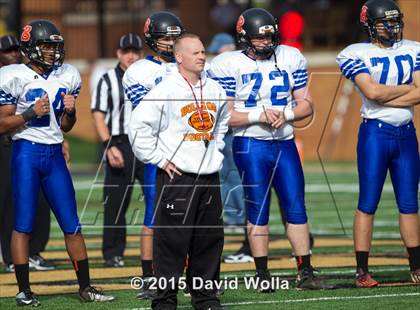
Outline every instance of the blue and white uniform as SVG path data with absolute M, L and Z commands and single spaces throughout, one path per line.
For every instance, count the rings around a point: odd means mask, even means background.
M 293 128 L 289 123 L 276 130 L 268 125 L 259 123 L 233 127 L 234 136 L 233 147 L 234 159 L 239 171 L 242 176 L 246 202 L 248 220 L 254 225 L 267 225 L 269 218 L 270 190 L 273 185 L 280 200 L 288 222 L 295 224 L 303 224 L 307 222 L 307 218 L 304 201 L 304 181 L 302 168 L 294 141 Z M 308 77 L 306 60 L 297 49 L 283 45 L 276 47 L 275 54 L 268 59 L 262 60 L 255 60 L 247 56 L 244 51 L 227 52 L 217 56 L 213 59 L 209 72 L 210 76 L 221 84 L 229 96 L 235 98 L 234 109 L 239 112 L 249 112 L 256 110 L 263 112 L 265 108 L 282 110 L 288 105 L 293 105 L 293 92 L 306 86 Z M 277 69 L 274 63 L 277 58 Z
M 65 64 L 43 75 L 39 75 L 28 66 L 23 64 L 6 66 L 0 69 L 0 105 L 16 105 L 16 115 L 21 114 L 47 93 L 50 103 L 50 113 L 38 118 L 32 119 L 13 133 L 12 177 L 13 195 L 15 212 L 14 223 L 14 230 L 30 234 L 36 214 L 39 190 L 42 189 L 61 228 L 65 234 L 72 234 L 80 230 L 73 184 L 62 153 L 63 134 L 60 128 L 64 107 L 62 93 L 79 96 L 81 81 L 79 73 L 73 66 Z
M 399 211 L 405 214 L 418 213 L 418 189 L 420 170 L 420 164 L 416 134 L 412 120 L 414 112 L 414 107 L 400 108 L 385 107 L 368 98 L 356 87 L 362 98 L 361 115 L 363 119 L 359 132 L 357 151 L 360 191 L 358 209 L 368 214 L 374 214 L 377 208 L 386 176 L 389 169 Z M 413 73 L 420 70 L 420 44 L 413 41 L 403 40 L 388 48 L 381 48 L 371 43 L 360 43 L 350 45 L 338 55 L 337 61 L 344 76 L 353 81 L 358 74 L 368 74 L 377 82 L 384 85 L 396 85 L 409 84 L 413 82 Z
M 153 88 L 161 82 L 163 78 L 172 72 L 176 67 L 175 63 L 163 63 L 151 56 L 148 56 L 144 59 L 142 59 L 129 66 L 124 75 L 123 80 L 123 85 L 125 93 L 135 108 L 149 92 Z M 144 220 L 145 225 L 152 228 L 153 217 L 154 211 L 156 190 L 155 186 L 157 170 L 156 166 L 152 164 L 145 164 L 144 171 L 144 179 L 145 185 L 144 190 L 146 210 Z

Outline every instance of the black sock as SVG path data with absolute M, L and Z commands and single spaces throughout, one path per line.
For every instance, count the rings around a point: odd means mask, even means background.
M 143 277 L 152 277 L 153 275 L 153 269 L 152 260 L 142 260 L 142 265 Z
M 255 257 L 254 260 L 257 271 L 263 271 L 267 270 L 267 266 L 268 258 L 267 256 L 263 256 L 261 257 Z
M 26 264 L 15 264 L 14 266 L 15 270 L 15 274 L 17 281 L 19 289 L 19 293 L 25 290 L 30 289 L 29 278 L 29 265 L 28 263 Z
M 80 289 L 81 290 L 82 290 L 89 286 L 90 284 L 89 265 L 87 257 L 86 259 L 78 261 L 72 261 L 74 269 L 75 270 L 79 285 Z
M 368 265 L 369 251 L 356 251 L 356 256 L 357 268 L 356 272 L 359 273 L 360 273 L 360 271 L 364 273 L 368 273 Z
M 409 260 L 410 270 L 413 271 L 420 269 L 420 246 L 416 246 L 418 247 L 407 247 L 407 251 L 409 255 Z
M 298 271 L 303 269 L 306 268 L 310 268 L 311 266 L 310 259 L 311 255 L 309 253 L 308 255 L 298 256 L 296 256 L 297 267 Z

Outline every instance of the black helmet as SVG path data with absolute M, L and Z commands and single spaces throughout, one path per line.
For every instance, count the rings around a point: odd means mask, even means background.
M 152 14 L 148 19 L 147 17 L 144 27 L 144 33 L 146 42 L 151 49 L 166 59 L 170 60 L 174 57 L 172 49 L 173 45 L 160 44 L 158 45 L 157 40 L 159 37 L 172 36 L 175 38 L 179 37 L 179 36 L 186 31 L 180 20 L 177 16 L 172 13 L 163 11 Z M 157 48 L 160 47 L 161 49 Z
M 392 45 L 394 43 L 402 40 L 403 30 L 404 25 L 403 20 L 403 16 L 397 4 L 392 0 L 369 0 L 362 7 L 360 15 L 360 22 L 365 31 L 367 32 L 371 40 L 377 40 L 383 43 Z M 378 35 L 376 26 L 378 22 L 382 23 L 388 33 L 388 38 Z M 392 21 L 392 24 L 388 23 Z
M 31 62 L 35 62 L 39 64 L 47 70 L 52 68 L 61 66 L 63 62 L 65 53 L 64 50 L 64 40 L 56 26 L 51 22 L 47 20 L 35 20 L 24 27 L 22 32 L 20 41 L 21 43 L 21 53 L 28 58 Z M 47 61 L 44 54 L 45 52 L 38 46 L 43 43 L 51 43 L 55 44 L 54 50 L 53 61 L 52 63 Z
M 237 22 L 236 27 L 238 42 L 244 44 L 246 47 L 251 48 L 255 51 L 256 55 L 269 57 L 273 54 L 279 40 L 277 21 L 269 12 L 264 9 L 258 8 L 252 8 L 243 12 L 239 17 Z M 267 46 L 262 49 L 257 49 L 251 42 L 251 37 L 267 36 L 266 35 L 271 33 L 272 41 L 271 45 Z

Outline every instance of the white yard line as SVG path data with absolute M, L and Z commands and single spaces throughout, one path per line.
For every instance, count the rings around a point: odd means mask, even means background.
M 400 297 L 415 297 L 420 296 L 420 293 L 405 293 L 401 294 L 384 294 L 378 295 L 356 296 L 336 296 L 313 298 L 300 299 L 278 300 L 259 301 L 239 302 L 225 303 L 224 306 L 246 306 L 261 305 L 276 304 L 299 303 L 313 302 L 328 301 L 343 301 L 350 300 L 373 299 L 383 298 Z M 135 308 L 131 310 L 148 310 L 151 308 Z M 185 308 L 191 308 L 191 306 L 178 306 L 178 309 Z

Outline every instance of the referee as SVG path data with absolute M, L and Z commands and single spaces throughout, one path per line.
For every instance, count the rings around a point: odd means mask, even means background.
M 119 61 L 116 67 L 105 73 L 99 81 L 92 95 L 91 107 L 95 125 L 100 139 L 104 145 L 106 162 L 104 188 L 104 221 L 102 253 L 107 267 L 120 267 L 124 266 L 123 256 L 126 243 L 126 227 L 125 214 L 131 198 L 133 184 L 135 179 L 139 180 L 140 184 L 143 184 L 143 164 L 135 159 L 127 134 L 127 127 L 132 113 L 132 104 L 125 96 L 122 83 L 123 76 L 127 68 L 132 64 L 143 57 L 142 42 L 138 35 L 130 33 L 120 37 L 116 54 Z
M 155 275 L 158 279 L 158 291 L 152 302 L 152 309 L 177 309 L 177 282 L 183 273 L 185 265 L 185 260 L 188 254 L 187 284 L 190 289 L 194 309 L 222 309 L 216 294 L 216 287 L 199 287 L 200 280 L 212 283 L 217 282 L 220 269 L 220 259 L 223 247 L 223 234 L 222 207 L 220 192 L 219 173 L 223 158 L 222 150 L 224 146 L 223 138 L 228 128 L 229 113 L 226 102 L 226 93 L 218 83 L 206 77 L 203 71 L 205 63 L 205 54 L 203 44 L 197 36 L 192 34 L 183 34 L 174 43 L 174 52 L 178 68 L 147 94 L 140 105 L 134 110 L 129 127 L 129 136 L 136 156 L 144 162 L 159 166 L 156 183 L 157 197 L 153 246 Z

